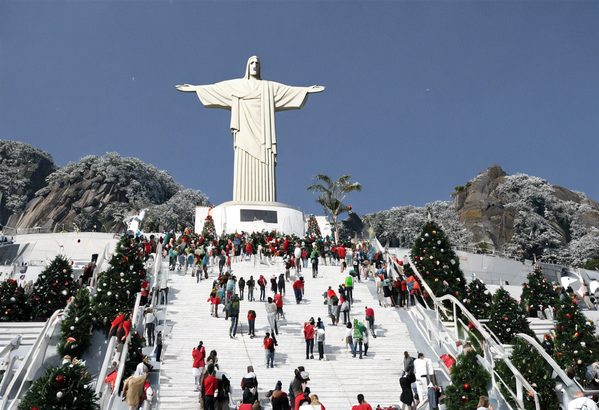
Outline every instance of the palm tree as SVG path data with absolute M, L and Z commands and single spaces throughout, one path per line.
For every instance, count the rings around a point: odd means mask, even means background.
M 326 214 L 328 214 L 333 221 L 335 232 L 335 240 L 337 244 L 339 241 L 338 216 L 344 212 L 350 209 L 341 202 L 345 198 L 347 194 L 356 191 L 360 192 L 362 188 L 360 182 L 350 183 L 351 174 L 342 175 L 338 180 L 334 181 L 328 176 L 324 174 L 315 174 L 312 179 L 318 183 L 308 186 L 307 190 L 320 193 L 316 201 L 322 206 Z

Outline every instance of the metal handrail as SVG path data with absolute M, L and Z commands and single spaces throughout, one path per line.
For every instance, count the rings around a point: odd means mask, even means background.
M 105 356 L 96 384 L 95 393 L 99 394 L 102 389 L 108 368 L 110 362 L 112 358 L 114 349 L 116 342 L 116 336 L 112 336 L 109 341 Z
M 12 372 L 15 360 L 18 358 L 15 356 L 10 360 L 8 368 L 7 368 L 0 384 L 0 396 L 2 396 L 3 391 L 6 386 L 12 379 Z M 16 349 L 20 346 L 22 338 L 21 334 L 13 338 L 9 344 L 4 347 L 0 353 L 0 358 L 4 358 L 5 356 L 9 355 L 12 350 Z
M 119 387 L 123 377 L 128 352 L 129 348 L 128 350 L 133 331 L 131 330 L 124 343 L 122 349 L 117 376 L 115 383 L 115 388 L 112 393 L 107 403 L 103 410 L 111 409 L 112 405 L 114 401 L 119 395 Z M 137 324 L 139 320 L 138 318 L 140 310 L 141 292 L 138 292 L 136 298 L 135 307 L 131 322 L 132 322 L 132 330 L 133 329 L 133 324 Z M 107 352 L 108 355 L 112 352 Z
M 588 390 L 583 388 L 575 379 L 571 379 L 555 361 L 552 357 L 547 354 L 544 348 L 540 345 L 536 339 L 528 335 L 519 332 L 516 336 L 528 342 L 531 346 L 535 348 L 538 352 L 552 368 L 558 378 L 560 378 L 569 389 L 575 388 L 585 396 L 593 396 L 599 394 L 599 390 Z M 573 400 L 576 395 L 570 395 L 569 400 Z
M 464 315 L 475 325 L 485 340 L 485 359 L 492 370 L 494 366 L 490 348 L 494 348 L 499 354 L 500 358 L 507 366 L 513 374 L 516 380 L 517 385 L 516 398 L 510 390 L 509 390 L 513 397 L 521 408 L 525 408 L 522 396 L 522 387 L 526 388 L 529 393 L 534 397 L 536 410 L 540 410 L 540 406 L 536 390 L 531 386 L 520 372 L 508 359 L 503 346 L 497 342 L 497 337 L 486 329 L 465 307 L 458 299 L 451 295 L 444 295 L 440 297 L 436 297 L 416 267 L 411 257 L 408 257 L 411 267 L 420 280 L 422 284 L 429 293 L 429 295 L 434 304 L 439 318 L 439 310 L 444 308 L 440 302 L 449 301 L 453 307 L 453 318 L 455 326 L 455 334 L 458 338 L 457 311 L 456 307 L 459 307 Z M 497 374 L 493 369 L 492 374 Z
M 31 376 L 33 364 L 37 361 L 38 356 L 42 351 L 42 344 L 45 340 L 50 327 L 54 323 L 58 316 L 64 312 L 62 309 L 54 312 L 50 319 L 47 320 L 42 330 L 24 358 L 20 366 L 10 383 L 0 403 L 0 410 L 5 410 L 11 393 L 15 388 L 17 381 L 21 380 L 21 383 L 15 395 L 10 408 L 13 408 L 15 403 L 18 403 L 19 399 L 18 398 L 22 390 L 25 383 Z M 25 373 L 21 379 L 21 375 L 25 372 Z M 45 354 L 45 349 L 43 351 Z

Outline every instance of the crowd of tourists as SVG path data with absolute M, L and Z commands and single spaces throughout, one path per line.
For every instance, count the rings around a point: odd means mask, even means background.
M 211 279 L 212 285 L 207 300 L 212 317 L 229 320 L 229 338 L 236 338 L 241 314 L 240 301 L 264 302 L 264 310 L 253 307 L 243 312 L 247 320 L 249 338 L 255 338 L 256 317 L 264 314 L 268 325 L 262 341 L 265 354 L 265 368 L 275 367 L 280 321 L 285 319 L 284 300 L 287 290 L 291 290 L 296 304 L 302 304 L 306 284 L 303 274 L 310 265 L 313 276 L 318 276 L 318 265 L 338 266 L 346 276 L 342 282 L 328 287 L 323 294 L 327 310 L 322 315 L 330 317 L 330 326 L 338 326 L 340 321 L 345 328 L 345 344 L 352 357 L 361 359 L 368 356 L 371 345 L 369 338 L 376 338 L 374 308 L 366 306 L 363 312 L 353 312 L 353 291 L 358 282 L 376 280 L 379 307 L 409 307 L 423 298 L 418 281 L 412 276 L 403 275 L 402 261 L 388 265 L 380 252 L 376 252 L 365 242 L 354 244 L 350 242 L 336 245 L 332 237 L 318 238 L 311 236 L 300 238 L 288 235 L 278 236 L 274 233 L 243 233 L 216 238 L 190 234 L 187 229 L 182 235 L 168 234 L 158 239 L 141 237 L 146 255 L 155 252 L 159 241 L 163 246 L 163 257 L 169 261 L 169 269 L 193 276 L 197 282 Z M 192 352 L 195 386 L 204 409 L 229 409 L 231 382 L 224 373 L 219 371 L 217 354 L 214 349 L 207 358 L 202 341 Z M 308 372 L 299 366 L 286 394 L 280 381 L 267 395 L 274 409 L 309 407 L 324 409 L 317 396 L 310 393 Z M 318 360 L 326 360 L 326 325 L 321 318 L 311 317 L 303 323 L 302 334 L 305 342 L 306 360 L 313 360 L 316 346 Z M 231 264 L 242 261 L 275 265 L 285 271 L 268 277 L 260 275 L 239 278 L 232 273 Z M 259 408 L 258 382 L 253 369 L 250 365 L 241 383 L 243 394 L 240 409 Z M 156 337 L 154 328 L 155 316 L 151 309 L 146 309 L 144 323 L 148 340 L 154 344 Z M 414 390 L 409 406 L 416 405 L 424 392 Z M 371 408 L 360 394 L 356 409 Z M 406 403 L 407 394 L 402 394 L 402 402 Z M 420 384 L 415 379 L 412 388 Z M 162 335 L 158 335 L 161 349 Z
M 197 281 L 212 280 L 212 286 L 206 300 L 212 317 L 230 320 L 229 337 L 236 338 L 241 314 L 246 316 L 249 338 L 255 338 L 255 318 L 263 314 L 268 324 L 262 342 L 265 354 L 266 369 L 275 367 L 280 321 L 285 320 L 284 297 L 290 289 L 296 304 L 302 304 L 306 284 L 303 274 L 310 265 L 313 276 L 318 276 L 318 264 L 337 266 L 346 276 L 342 282 L 328 287 L 323 294 L 328 316 L 331 320 L 330 326 L 338 326 L 340 321 L 346 329 L 345 336 L 346 346 L 354 358 L 361 359 L 369 355 L 369 337 L 376 338 L 374 307 L 365 307 L 364 312 L 352 312 L 353 290 L 357 281 L 376 280 L 380 306 L 407 306 L 414 303 L 420 288 L 413 276 L 405 277 L 400 267 L 392 276 L 381 252 L 376 252 L 366 243 L 336 245 L 332 237 L 320 239 L 309 237 L 277 236 L 273 233 L 236 234 L 217 239 L 191 235 L 187 232 L 178 237 L 167 235 L 164 239 L 164 257 L 168 256 L 170 269 L 195 276 Z M 192 352 L 195 385 L 204 409 L 228 409 L 232 382 L 219 370 L 216 351 L 212 351 L 208 361 L 202 341 Z M 286 393 L 280 380 L 266 395 L 270 400 L 273 409 L 324 408 L 316 394 L 312 394 L 308 385 L 309 375 L 303 366 L 295 370 L 293 379 Z M 311 317 L 303 323 L 302 333 L 306 349 L 306 360 L 314 360 L 316 346 L 318 360 L 325 360 L 326 326 L 322 319 Z M 284 272 L 267 277 L 258 274 L 244 277 L 233 275 L 231 263 L 242 261 L 278 265 Z M 252 366 L 240 382 L 243 393 L 240 409 L 260 408 L 257 376 Z M 263 302 L 264 310 L 252 305 L 242 313 L 240 301 Z M 369 405 L 360 394 L 355 409 L 370 409 Z

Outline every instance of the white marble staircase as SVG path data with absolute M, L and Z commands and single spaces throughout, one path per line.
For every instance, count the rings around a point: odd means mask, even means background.
M 207 352 L 217 349 L 220 369 L 231 376 L 234 401 L 241 400 L 240 382 L 248 365 L 253 365 L 258 376 L 260 399 L 280 380 L 287 392 L 295 367 L 303 365 L 310 374 L 309 388 L 328 409 L 348 409 L 356 403 L 356 395 L 362 393 L 374 408 L 377 404 L 386 405 L 399 402 L 400 389 L 398 381 L 403 365 L 403 353 L 405 349 L 415 356 L 416 350 L 405 326 L 394 309 L 380 308 L 376 299 L 374 282 L 357 283 L 354 290 L 355 301 L 351 315 L 364 323 L 364 309 L 367 305 L 375 308 L 377 338 L 370 337 L 369 355 L 361 360 L 353 358 L 344 345 L 344 326 L 331 326 L 322 294 L 330 284 L 335 290 L 346 275 L 340 273 L 339 267 L 320 266 L 319 278 L 313 278 L 308 268 L 304 273 L 306 283 L 304 301 L 299 305 L 295 303 L 291 283 L 287 283 L 287 293 L 284 299 L 286 319 L 279 322 L 279 334 L 274 369 L 266 369 L 262 341 L 267 325 L 264 303 L 258 302 L 247 302 L 247 298 L 241 302 L 240 324 L 236 338 L 229 339 L 229 320 L 211 317 L 207 300 L 214 276 L 199 283 L 189 275 L 185 276 L 180 272 L 171 272 L 169 283 L 170 289 L 166 320 L 172 331 L 166 340 L 160 375 L 158 409 L 198 409 L 198 393 L 194 392 L 194 380 L 191 370 L 191 350 L 202 340 Z M 315 346 L 315 360 L 305 360 L 305 344 L 302 333 L 303 325 L 311 317 L 321 317 L 326 325 L 326 361 L 319 361 Z M 252 274 L 256 280 L 261 273 L 267 278 L 284 272 L 283 268 L 243 262 L 233 265 L 233 275 L 247 279 Z M 257 311 L 256 338 L 250 339 L 247 335 L 248 327 L 246 317 L 249 308 Z M 267 289 L 267 296 L 273 295 Z M 260 295 L 257 288 L 255 296 Z

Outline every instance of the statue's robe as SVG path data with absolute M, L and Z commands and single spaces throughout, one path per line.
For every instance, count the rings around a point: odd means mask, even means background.
M 223 108 L 231 111 L 231 130 L 234 136 L 234 145 L 235 149 L 233 201 L 276 202 L 276 190 L 275 173 L 277 150 L 277 142 L 275 126 L 275 112 L 301 108 L 307 100 L 308 87 L 293 87 L 265 80 L 240 78 L 221 82 L 211 85 L 197 86 L 196 92 L 203 105 L 208 108 Z

